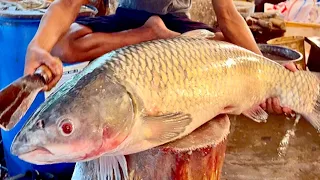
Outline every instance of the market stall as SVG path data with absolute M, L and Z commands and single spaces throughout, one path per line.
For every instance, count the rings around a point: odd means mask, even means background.
M 287 172 L 294 172 L 303 178 L 310 179 L 320 176 L 315 170 L 320 168 L 316 158 L 319 154 L 319 137 L 315 129 L 304 120 L 300 120 L 296 114 L 286 115 L 270 116 L 271 120 L 265 124 L 256 123 L 241 115 L 237 116 L 230 116 L 230 122 L 228 116 L 218 117 L 204 125 L 184 138 L 135 154 L 125 155 L 128 163 L 128 171 L 131 178 L 144 179 L 194 179 L 201 177 L 201 179 L 257 179 L 264 176 L 270 178 L 281 178 L 284 173 L 286 177 L 294 179 L 296 176 Z M 313 71 L 320 72 L 320 63 L 319 59 L 320 49 L 320 3 L 310 0 L 265 1 L 257 0 L 255 1 L 234 1 L 235 6 L 246 22 L 259 48 L 264 56 L 282 65 L 288 62 L 293 62 L 299 70 Z M 25 60 L 26 49 L 37 30 L 41 19 L 52 1 L 18 1 L 0 0 L 0 53 L 2 65 L 0 67 L 0 89 L 4 87 L 23 75 Z M 10 147 L 13 140 L 33 111 L 39 107 L 49 95 L 40 92 L 26 115 L 12 131 L 1 131 L 4 160 L 0 162 L 3 170 L 0 174 L 18 179 L 22 177 L 40 177 L 45 179 L 64 178 L 70 179 L 73 173 L 73 179 L 98 179 L 101 166 L 98 159 L 86 162 L 78 162 L 74 170 L 74 163 L 38 166 L 25 162 L 11 154 Z M 193 20 L 204 23 L 212 27 L 218 27 L 217 19 L 213 10 L 211 0 L 193 0 L 188 17 Z M 91 5 L 83 5 L 78 16 L 100 16 L 114 14 L 117 7 L 117 0 L 107 1 L 90 1 Z M 90 62 L 86 62 L 75 68 L 69 68 L 69 64 L 64 64 L 64 78 L 60 85 L 86 66 Z M 224 112 L 231 112 L 233 106 L 226 106 Z M 149 171 L 142 171 L 141 168 L 147 168 Z M 155 108 L 148 111 L 157 111 L 157 106 Z M 157 163 L 162 161 L 166 166 Z M 300 167 L 304 172 L 298 172 Z M 70 130 L 70 126 L 65 126 Z

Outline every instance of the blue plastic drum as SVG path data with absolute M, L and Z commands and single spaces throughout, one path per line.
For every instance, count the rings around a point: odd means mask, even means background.
M 29 12 L 17 11 L 13 12 L 7 11 L 0 11 L 0 83 L 0 89 L 4 88 L 18 78 L 23 76 L 26 50 L 29 43 L 35 34 L 42 16 L 42 13 L 38 12 Z M 10 147 L 15 136 L 29 117 L 44 100 L 44 93 L 40 93 L 37 97 L 29 110 L 15 128 L 10 131 L 5 131 L 1 130 L 6 165 L 9 171 L 9 175 L 13 176 L 24 173 L 29 170 L 33 171 L 36 170 L 40 172 L 53 174 L 61 177 L 72 175 L 74 164 L 75 163 L 47 165 L 39 166 L 27 163 L 10 153 Z

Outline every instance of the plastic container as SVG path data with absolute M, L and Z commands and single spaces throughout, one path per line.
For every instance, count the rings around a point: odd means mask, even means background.
M 1 59 L 0 72 L 0 88 L 3 88 L 18 78 L 22 76 L 24 71 L 25 57 L 27 47 L 34 35 L 38 27 L 42 13 L 32 13 L 30 12 L 22 14 L 22 12 L 16 13 L 4 13 L 0 14 L 0 55 Z M 9 175 L 12 176 L 19 174 L 23 174 L 29 170 L 37 170 L 40 172 L 48 172 L 54 174 L 68 174 L 72 172 L 74 164 L 60 164 L 40 166 L 27 163 L 14 156 L 10 152 L 10 148 L 12 141 L 27 119 L 44 100 L 44 94 L 40 92 L 31 107 L 15 128 L 10 131 L 5 131 L 1 130 L 6 165 L 9 171 Z
M 39 11 L 22 11 L 10 10 L 14 6 L 8 5 L 9 8 L 5 9 L 0 9 L 0 55 L 1 59 L 0 70 L 0 89 L 4 88 L 18 78 L 23 76 L 24 70 L 26 49 L 36 32 L 40 22 L 43 12 Z M 59 177 L 71 177 L 74 167 L 74 163 L 70 163 L 47 165 L 42 165 L 40 166 L 27 163 L 10 153 L 10 147 L 15 136 L 30 116 L 44 100 L 44 93 L 39 93 L 32 105 L 26 114 L 16 126 L 16 127 L 9 131 L 5 131 L 1 130 L 6 165 L 9 171 L 9 175 L 13 176 L 24 173 L 29 170 L 36 170 L 40 172 L 49 173 Z M 97 11 L 94 7 L 87 6 L 86 8 L 91 8 L 90 12 L 85 10 L 85 9 L 79 13 L 79 16 L 91 16 L 95 15 Z M 5 7 L 2 2 L 2 7 Z

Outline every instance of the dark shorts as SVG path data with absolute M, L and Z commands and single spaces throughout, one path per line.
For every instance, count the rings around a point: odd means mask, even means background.
M 193 30 L 200 29 L 206 29 L 213 32 L 218 32 L 218 29 L 213 28 L 203 23 L 197 22 L 191 20 L 187 17 L 181 17 L 170 14 L 162 15 L 155 14 L 144 11 L 136 10 L 122 8 L 118 7 L 114 15 L 105 16 L 89 17 L 81 17 L 76 20 L 76 23 L 86 26 L 90 28 L 95 32 L 117 32 L 130 29 L 134 29 L 140 27 L 153 15 L 158 15 L 163 21 L 167 27 L 169 29 L 176 32 L 182 33 Z

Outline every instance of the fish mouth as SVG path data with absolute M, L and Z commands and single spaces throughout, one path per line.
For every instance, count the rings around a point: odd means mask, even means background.
M 16 155 L 19 157 L 32 154 L 45 155 L 54 155 L 53 153 L 46 148 L 42 147 L 39 147 L 34 149 L 21 153 Z
M 42 147 L 38 147 L 38 148 L 31 150 L 27 152 L 21 153 L 18 155 L 17 156 L 21 159 L 25 161 L 39 165 L 41 165 L 55 163 L 47 160 L 51 158 L 50 157 L 54 156 L 54 154 L 46 148 Z
M 33 164 L 39 165 L 43 165 L 61 163 L 71 163 L 79 161 L 83 161 L 81 157 L 77 157 L 71 156 L 68 154 L 62 155 L 56 154 L 44 147 L 38 147 L 35 149 L 31 150 L 27 152 L 21 153 L 18 155 L 17 155 L 20 159 Z
M 36 153 L 43 154 L 49 154 L 53 155 L 53 153 L 46 148 L 42 147 L 38 148 L 32 151 L 28 152 L 28 153 L 37 151 L 36 152 Z

